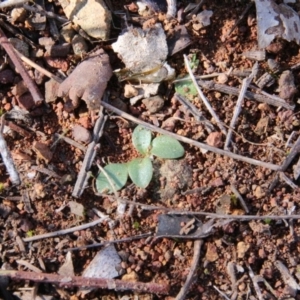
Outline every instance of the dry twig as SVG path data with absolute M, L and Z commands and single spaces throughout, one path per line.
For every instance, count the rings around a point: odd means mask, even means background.
M 198 84 L 190 67 L 188 59 L 186 55 L 184 55 L 184 59 L 185 65 L 187 69 L 193 83 L 200 97 L 208 110 L 217 123 L 217 124 L 222 132 L 222 133 L 226 135 L 227 133 L 226 129 L 225 128 L 222 124 L 222 123 L 216 113 L 215 113 L 208 100 L 203 93 Z
M 63 235 L 74 232 L 75 231 L 85 230 L 86 229 L 94 226 L 104 221 L 104 219 L 100 219 L 102 218 L 98 219 L 89 223 L 84 224 L 79 226 L 77 226 L 70 228 L 43 234 L 30 237 L 26 238 L 23 239 L 24 242 L 30 242 L 42 239 L 56 237 L 62 235 Z
M 98 141 L 102 135 L 104 126 L 108 116 L 104 116 L 103 112 L 103 108 L 101 108 L 99 114 L 100 115 L 96 122 L 96 123 L 93 130 L 93 141 L 88 145 L 83 162 L 74 187 L 72 194 L 72 196 L 77 198 L 80 197 L 87 183 L 88 177 L 89 179 L 88 173 L 91 167 L 93 162 L 96 155 L 96 151 L 100 146 L 98 143 Z
M 267 104 L 279 107 L 283 107 L 287 109 L 294 110 L 295 106 L 288 103 L 285 100 L 273 95 L 270 95 L 266 93 L 260 94 L 258 94 L 248 91 L 245 94 L 245 98 L 250 100 L 254 100 L 260 102 L 267 103 Z M 227 86 L 229 85 L 215 83 L 214 81 L 207 81 L 199 80 L 198 83 L 201 87 L 210 90 L 215 90 L 226 94 L 238 96 L 239 94 L 239 90 L 238 88 Z
M 186 295 L 193 280 L 194 275 L 196 271 L 200 257 L 201 248 L 203 244 L 203 240 L 201 239 L 199 240 L 195 240 L 194 243 L 194 251 L 193 258 L 191 264 L 190 270 L 186 280 L 183 286 L 178 294 L 175 299 L 178 300 L 184 300 Z
M 241 90 L 235 107 L 233 115 L 231 120 L 230 127 L 227 134 L 224 146 L 225 151 L 226 149 L 227 151 L 231 142 L 232 133 L 236 123 L 239 115 L 241 111 L 243 102 L 244 102 L 245 93 L 246 93 L 249 86 L 254 76 L 255 69 L 257 69 L 257 65 L 259 65 L 256 63 L 253 68 L 253 71 L 250 76 L 244 79 L 243 78 Z
M 19 58 L 15 52 L 14 48 L 10 42 L 9 43 L 8 39 L 0 27 L 0 43 L 1 45 L 5 50 L 23 79 L 25 84 L 30 92 L 34 101 L 36 105 L 40 105 L 43 101 L 43 97 L 38 89 L 36 85 L 27 72 Z
M 39 273 L 22 271 L 6 270 L 0 270 L 0 277 L 8 277 L 14 280 L 28 280 L 36 282 L 47 283 L 52 283 L 56 284 L 61 287 L 76 287 L 99 288 L 112 290 L 119 291 L 130 290 L 136 292 L 144 292 L 156 294 L 162 294 L 167 295 L 169 291 L 169 286 L 166 284 L 159 284 L 152 282 L 145 283 L 143 282 L 134 282 L 119 280 L 99 278 L 90 278 L 78 276 L 72 276 L 68 277 L 60 275 L 55 274 L 43 273 Z

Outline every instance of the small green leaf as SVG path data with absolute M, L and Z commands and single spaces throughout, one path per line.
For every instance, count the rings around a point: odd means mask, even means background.
M 140 125 L 139 125 L 133 130 L 132 140 L 134 147 L 142 154 L 146 154 L 148 150 L 151 143 L 151 131 L 147 129 Z
M 144 158 L 137 158 L 128 163 L 128 169 L 129 175 L 133 183 L 142 188 L 146 188 L 150 182 L 152 178 L 153 172 L 152 162 L 151 162 L 150 158 L 146 157 Z
M 116 191 L 120 190 L 126 183 L 127 182 L 128 174 L 127 164 L 114 163 L 112 164 L 108 164 L 108 165 L 104 167 L 104 169 L 111 180 L 114 186 Z M 104 174 L 101 172 L 98 176 L 96 180 L 96 188 L 99 193 L 113 193 L 113 189 L 110 183 Z
M 164 135 L 156 137 L 152 142 L 152 145 L 151 154 L 165 159 L 173 159 L 178 158 L 183 156 L 185 151 L 184 150 L 183 146 L 175 139 L 171 137 Z
M 176 80 L 181 80 L 177 82 L 175 82 L 175 91 L 179 94 L 183 96 L 189 98 L 187 99 L 193 100 L 194 97 L 198 95 L 197 89 L 195 87 L 192 81 L 189 76 L 190 75 L 188 75 L 181 78 L 177 78 Z

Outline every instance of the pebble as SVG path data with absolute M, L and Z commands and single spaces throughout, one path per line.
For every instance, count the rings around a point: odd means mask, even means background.
M 69 67 L 68 63 L 65 59 L 59 58 L 45 57 L 45 60 L 47 64 L 51 67 L 55 68 L 56 69 L 60 69 L 64 72 L 66 72 L 67 71 Z
M 5 111 L 9 111 L 13 108 L 12 107 L 11 103 L 6 103 L 3 108 L 4 108 Z
M 213 262 L 217 260 L 218 260 L 219 256 L 218 255 L 218 251 L 216 246 L 214 245 L 216 244 L 211 243 L 207 243 L 207 249 L 205 257 L 209 262 Z
M 8 39 L 9 41 L 14 47 L 15 48 L 22 54 L 27 57 L 29 57 L 29 48 L 28 44 L 21 40 L 17 38 L 10 38 Z
M 228 80 L 228 76 L 226 74 L 222 73 L 223 74 L 220 74 L 217 78 L 218 83 L 223 84 L 225 84 Z
M 109 37 L 110 29 L 112 18 L 110 10 L 106 6 L 103 0 L 87 0 L 83 2 L 81 1 L 70 1 L 68 5 L 62 5 L 65 14 L 67 18 L 75 24 L 78 25 L 90 36 L 97 39 L 107 40 Z
M 47 52 L 47 56 L 48 55 L 52 57 L 65 57 L 69 54 L 71 45 L 67 43 L 63 43 L 65 44 L 55 45 L 53 45 L 46 47 Z
M 242 242 L 242 241 L 238 243 L 237 246 L 237 252 L 238 258 L 244 258 L 245 255 L 249 248 L 249 245 L 244 242 Z
M 36 152 L 38 157 L 46 161 L 47 164 L 52 158 L 53 156 L 53 154 L 50 150 L 48 146 L 48 145 L 45 144 L 40 142 L 35 141 L 33 144 L 33 148 L 35 152 Z
M 151 113 L 156 113 L 160 110 L 161 110 L 164 105 L 164 101 L 162 97 L 160 96 L 152 96 L 154 97 L 147 98 L 143 100 L 142 101 L 144 105 L 145 105 L 147 110 Z
M 0 83 L 3 84 L 10 84 L 14 82 L 14 78 L 15 78 L 13 71 L 9 69 L 7 69 L 0 72 Z
M 137 273 L 133 271 L 131 271 L 131 272 L 122 276 L 122 280 L 126 281 L 137 282 L 139 279 L 139 277 Z
M 28 92 L 20 96 L 16 96 L 18 102 L 21 108 L 23 108 L 27 110 L 29 110 L 35 106 L 35 104 L 31 94 Z
M 73 38 L 76 34 L 76 32 L 73 28 L 71 23 L 68 24 L 61 29 L 60 33 L 63 38 L 67 43 L 71 43 Z
M 222 133 L 220 132 L 214 132 L 210 133 L 206 140 L 207 144 L 211 146 L 217 147 L 218 148 L 222 148 L 223 144 L 222 137 Z
M 47 103 L 54 102 L 57 98 L 57 92 L 60 84 L 58 82 L 51 78 L 50 80 L 45 83 L 45 100 Z
M 75 35 L 72 40 L 72 48 L 75 55 L 81 56 L 87 53 L 88 51 L 88 46 L 84 38 L 80 35 Z
M 92 139 L 92 135 L 91 135 L 90 131 L 83 127 L 83 126 L 77 124 L 73 127 L 73 131 L 72 134 L 75 141 L 86 143 L 90 143 Z
M 210 185 L 216 187 L 223 186 L 224 184 L 224 182 L 221 177 L 217 178 L 216 178 L 210 181 Z
M 131 98 L 137 96 L 139 94 L 138 89 L 137 89 L 133 86 L 129 84 L 126 84 L 124 88 L 124 97 L 127 98 Z
M 265 193 L 261 187 L 262 186 L 257 186 L 254 193 L 256 198 L 259 199 L 260 199 L 265 196 Z
M 11 21 L 12 23 L 21 22 L 25 21 L 26 15 L 27 17 L 27 12 L 25 8 L 21 7 L 17 8 L 12 9 L 11 14 Z

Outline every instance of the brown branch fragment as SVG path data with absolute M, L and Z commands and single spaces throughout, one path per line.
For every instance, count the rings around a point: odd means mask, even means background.
M 14 50 L 14 48 L 10 42 L 9 43 L 8 39 L 0 27 L 0 43 L 1 45 L 5 50 L 23 79 L 25 84 L 30 92 L 34 101 L 36 105 L 40 105 L 41 104 L 43 100 L 43 96 L 42 95 L 24 67 L 20 59 L 17 55 Z
M 229 150 L 229 146 L 231 142 L 231 139 L 237 120 L 242 109 L 242 106 L 244 102 L 244 97 L 250 83 L 251 83 L 253 76 L 249 76 L 249 77 L 243 79 L 242 84 L 241 90 L 235 107 L 231 122 L 230 123 L 230 127 L 227 134 L 224 147 L 225 150 Z
M 53 79 L 59 83 L 62 83 L 64 79 L 59 78 L 61 77 L 56 76 L 44 68 L 34 62 L 25 56 L 16 49 L 14 49 L 14 50 L 21 60 L 27 64 L 28 65 L 34 68 L 40 72 L 41 73 L 48 77 Z
M 47 17 L 51 19 L 54 19 L 62 23 L 66 23 L 70 21 L 66 18 L 60 16 L 50 11 L 47 11 L 43 9 L 40 7 L 34 7 L 27 4 L 23 4 L 23 7 L 27 10 L 31 12 L 38 13 Z
M 140 120 L 122 111 L 103 101 L 101 105 L 111 111 L 137 124 L 139 124 L 153 131 L 161 134 L 170 136 L 184 143 L 186 143 L 202 149 L 203 149 L 222 155 L 226 156 L 255 165 L 270 169 L 276 171 L 280 171 L 280 166 L 270 163 L 264 162 L 254 159 L 250 158 L 240 155 L 224 150 L 202 143 L 196 141 L 179 135 L 160 128 L 156 126 Z
M 94 226 L 104 221 L 104 220 L 100 218 L 94 221 L 78 226 L 61 230 L 48 233 L 34 236 L 26 238 L 23 239 L 24 242 L 30 242 L 42 239 L 60 236 L 61 235 L 63 235 L 77 231 L 83 230 Z
M 263 94 L 258 94 L 248 91 L 245 94 L 245 98 L 250 100 L 254 100 L 260 102 L 279 107 L 283 107 L 287 109 L 294 110 L 296 105 L 292 105 L 288 103 L 284 100 L 276 96 L 270 95 Z M 239 89 L 234 87 L 231 87 L 227 85 L 223 84 L 219 84 L 212 81 L 207 81 L 199 80 L 198 83 L 201 87 L 206 89 L 209 90 L 215 90 L 226 94 L 238 96 L 239 94 Z
M 130 290 L 136 292 L 144 292 L 156 294 L 160 294 L 167 295 L 169 291 L 169 285 L 165 284 L 159 284 L 152 282 L 145 283 L 143 282 L 134 282 L 119 280 L 99 278 L 90 278 L 79 276 L 64 276 L 55 274 L 30 272 L 22 271 L 0 270 L 0 277 L 6 276 L 13 280 L 28 280 L 36 282 L 47 283 L 53 283 L 65 288 L 70 287 L 80 287 L 97 288 L 113 290 L 118 291 Z
M 203 244 L 203 240 L 195 240 L 194 243 L 194 251 L 193 258 L 191 264 L 190 270 L 188 275 L 186 281 L 178 294 L 175 299 L 176 300 L 184 300 L 186 295 L 193 280 L 194 275 L 198 266 L 198 264 L 200 257 L 201 248 Z

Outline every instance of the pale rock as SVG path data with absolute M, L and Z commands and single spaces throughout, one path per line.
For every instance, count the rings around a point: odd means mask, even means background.
M 122 280 L 127 281 L 133 282 L 137 282 L 139 279 L 139 277 L 137 273 L 133 271 L 129 273 L 122 276 Z
M 206 140 L 207 144 L 214 147 L 221 148 L 223 145 L 222 137 L 222 133 L 220 132 L 214 132 L 210 133 Z
M 142 102 L 146 107 L 147 110 L 151 113 L 157 113 L 164 105 L 164 101 L 162 97 L 160 96 L 155 96 L 142 100 Z
M 97 39 L 107 40 L 109 37 L 110 28 L 112 19 L 111 13 L 105 4 L 104 0 L 86 0 L 82 1 L 78 0 L 59 0 L 60 3 L 65 13 L 67 18 L 75 24 L 78 25 L 90 36 Z
M 89 130 L 80 125 L 76 124 L 73 128 L 72 134 L 74 139 L 75 140 L 79 142 L 87 143 L 91 142 L 92 138 L 92 136 Z
M 244 257 L 250 246 L 244 242 L 242 241 L 238 243 L 237 246 L 237 250 L 238 258 L 244 258 Z
M 133 86 L 129 84 L 126 84 L 124 88 L 124 97 L 129 98 L 131 98 L 137 96 L 139 93 L 138 89 Z

